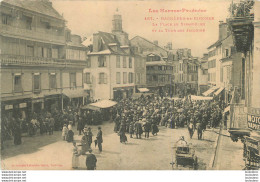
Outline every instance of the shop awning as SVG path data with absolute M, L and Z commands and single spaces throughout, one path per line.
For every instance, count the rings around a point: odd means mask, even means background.
M 207 96 L 214 92 L 218 87 L 216 86 L 214 86 L 212 87 L 206 91 L 207 92 L 202 93 L 202 95 Z
M 212 97 L 207 97 L 199 96 L 191 95 L 191 100 L 211 100 L 214 98 Z
M 70 98 L 73 98 L 84 97 L 88 95 L 88 93 L 83 90 L 65 90 L 64 89 L 63 94 Z
M 100 110 L 100 108 L 93 106 L 89 105 L 85 105 L 80 108 L 83 109 L 83 110 L 86 109 L 92 110 L 97 111 L 95 110 Z
M 23 99 L 31 99 L 32 98 L 32 94 L 25 94 L 23 95 L 11 96 L 1 97 L 1 101 L 9 101 Z
M 137 89 L 141 92 L 149 92 L 149 89 L 145 88 L 139 88 Z
M 91 106 L 93 106 L 99 108 L 108 108 L 113 106 L 117 104 L 118 103 L 110 100 L 100 100 L 102 101 L 97 101 L 99 102 L 88 104 Z
M 214 94 L 216 96 L 220 94 L 224 89 L 224 87 L 220 87 Z

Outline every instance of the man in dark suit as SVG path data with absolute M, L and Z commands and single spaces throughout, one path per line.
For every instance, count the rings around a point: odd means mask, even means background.
M 96 136 L 98 147 L 100 152 L 102 152 L 102 142 L 103 144 L 102 131 L 100 125 L 98 128 L 97 138 Z

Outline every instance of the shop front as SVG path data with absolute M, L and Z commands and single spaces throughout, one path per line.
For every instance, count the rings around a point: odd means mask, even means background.
M 31 94 L 26 95 L 17 96 L 9 97 L 2 97 L 1 104 L 1 116 L 4 117 L 10 117 L 27 119 L 30 115 L 31 111 Z
M 132 97 L 132 96 L 134 92 L 134 86 L 129 86 L 131 87 L 117 87 L 113 88 L 113 99 L 115 100 L 119 100 Z

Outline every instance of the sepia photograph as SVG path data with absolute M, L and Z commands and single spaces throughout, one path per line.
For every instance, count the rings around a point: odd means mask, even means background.
M 104 1 L 82 0 L 0 0 L 0 70 L 1 84 L 0 88 L 1 110 L 1 170 L 169 170 L 260 170 L 260 2 L 252 0 L 177 0 L 173 1 L 131 0 L 122 1 L 110 0 Z

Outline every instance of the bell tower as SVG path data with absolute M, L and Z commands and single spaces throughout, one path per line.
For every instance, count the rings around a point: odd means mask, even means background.
M 122 25 L 122 17 L 119 13 L 118 11 L 119 11 L 117 7 L 116 13 L 113 15 L 112 26 L 113 24 L 112 33 L 119 32 L 123 32 Z

